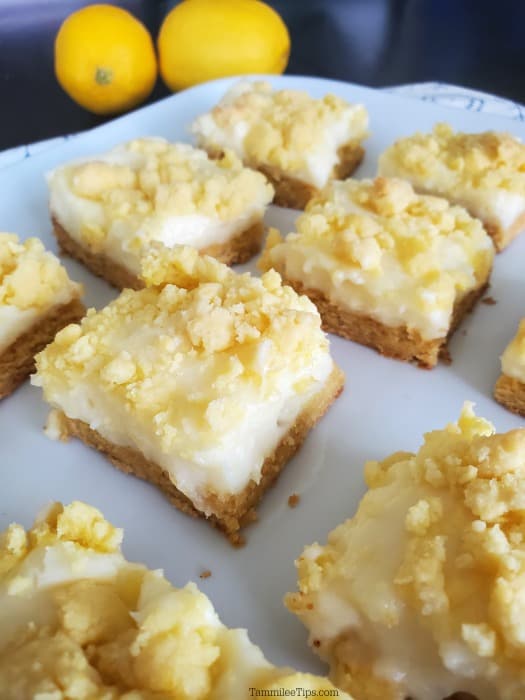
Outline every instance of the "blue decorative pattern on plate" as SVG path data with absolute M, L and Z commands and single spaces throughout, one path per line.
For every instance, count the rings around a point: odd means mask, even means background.
M 442 106 L 463 109 L 470 111 L 496 115 L 516 120 L 525 121 L 525 107 L 519 103 L 484 92 L 438 82 L 428 82 L 416 84 L 399 86 L 387 89 L 388 91 L 405 97 L 415 98 L 434 103 Z

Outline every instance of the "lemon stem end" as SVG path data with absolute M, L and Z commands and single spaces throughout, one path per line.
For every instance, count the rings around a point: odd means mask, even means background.
M 98 85 L 109 85 L 112 81 L 113 76 L 113 72 L 111 69 L 98 67 L 95 72 L 95 80 Z

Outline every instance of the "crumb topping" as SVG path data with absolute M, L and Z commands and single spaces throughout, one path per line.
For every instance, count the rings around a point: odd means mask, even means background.
M 380 167 L 388 162 L 399 165 L 401 172 L 407 172 L 434 180 L 438 178 L 452 187 L 455 183 L 467 184 L 474 189 L 491 189 L 498 188 L 520 194 L 525 194 L 525 146 L 515 137 L 510 134 L 490 131 L 472 134 L 456 132 L 446 123 L 438 123 L 430 134 L 417 133 L 411 137 L 400 139 L 385 151 L 380 161 Z
M 174 588 L 159 572 L 126 562 L 119 549 L 122 532 L 105 520 L 100 512 L 85 504 L 76 502 L 68 506 L 57 504 L 27 533 L 20 525 L 12 525 L 0 537 L 0 618 L 3 622 L 0 637 L 0 693 L 4 700 L 18 700 L 23 697 L 59 700 L 162 700 L 246 700 L 250 687 L 261 688 L 295 687 L 293 683 L 313 689 L 334 687 L 324 679 L 272 667 L 249 641 L 244 631 L 226 629 L 217 616 L 209 599 L 192 583 L 183 588 Z M 29 583 L 23 590 L 12 585 L 22 571 Z M 110 559 L 114 568 L 104 573 L 104 557 Z
M 463 208 L 449 205 L 445 199 L 416 194 L 409 183 L 398 179 L 379 178 L 374 180 L 335 182 L 322 194 L 310 202 L 305 213 L 297 219 L 297 229 L 300 236 L 316 242 L 322 246 L 328 244 L 337 258 L 363 269 L 381 273 L 384 253 L 391 252 L 410 276 L 420 278 L 438 286 L 446 286 L 447 272 L 441 268 L 439 256 L 435 255 L 437 247 L 449 240 L 466 253 L 467 261 L 476 271 L 478 281 L 486 275 L 492 261 L 488 238 L 478 220 L 471 217 Z M 452 270 L 455 285 L 460 289 L 471 284 L 472 271 Z
M 45 547 L 60 542 L 71 542 L 79 546 L 103 553 L 111 553 L 119 551 L 119 547 L 122 540 L 122 530 L 114 527 L 106 521 L 98 510 L 79 501 L 75 501 L 66 506 L 56 503 L 47 510 L 44 517 L 37 520 L 32 529 L 26 532 L 23 527 L 17 524 L 10 525 L 0 536 L 0 575 L 5 576 L 27 556 L 29 552 L 39 547 Z
M 87 216 L 81 231 L 82 238 L 96 249 L 101 247 L 107 236 L 109 226 L 124 222 L 147 237 L 165 217 L 195 215 L 221 221 L 228 221 L 244 216 L 256 206 L 263 207 L 273 199 L 273 189 L 261 173 L 243 167 L 241 161 L 230 151 L 218 160 L 211 160 L 205 152 L 183 143 L 172 144 L 162 139 L 140 138 L 117 147 L 103 156 L 77 164 L 70 164 L 58 169 L 51 177 L 51 186 L 57 174 L 64 173 L 70 189 L 79 199 L 101 206 L 105 217 L 100 221 Z M 140 245 L 138 239 L 130 245 Z
M 8 233 L 0 233 L 0 305 L 13 306 L 23 310 L 33 309 L 40 310 L 47 308 L 55 304 L 64 291 L 75 290 L 78 295 L 82 287 L 71 282 L 65 269 L 60 263 L 56 256 L 46 250 L 40 240 L 36 238 L 29 238 L 21 243 L 16 235 Z
M 293 509 L 297 507 L 299 505 L 300 501 L 300 495 L 296 493 L 294 493 L 289 496 L 288 501 L 288 506 Z
M 463 208 L 450 205 L 445 199 L 417 194 L 409 183 L 398 179 L 378 177 L 374 180 L 350 180 L 330 183 L 322 193 L 310 201 L 305 211 L 296 221 L 296 231 L 283 240 L 275 230 L 268 237 L 265 250 L 260 262 L 262 269 L 287 265 L 294 250 L 308 250 L 310 257 L 316 256 L 316 264 L 329 268 L 332 285 L 336 287 L 349 283 L 356 284 L 371 294 L 375 288 L 383 298 L 386 292 L 406 294 L 408 303 L 427 315 L 441 308 L 451 310 L 457 295 L 476 286 L 488 277 L 494 257 L 493 244 L 479 221 L 471 217 Z M 353 291 L 346 296 L 351 299 Z
M 447 664 L 447 649 L 456 649 L 458 660 L 466 647 L 476 658 L 469 663 L 471 677 L 490 679 L 492 688 L 502 690 L 509 679 L 516 680 L 525 652 L 523 594 L 525 571 L 525 521 L 523 517 L 525 498 L 525 429 L 495 435 L 492 424 L 474 415 L 471 404 L 466 404 L 458 422 L 426 435 L 418 453 L 397 453 L 381 462 L 369 462 L 364 470 L 368 488 L 356 515 L 330 533 L 326 546 L 311 545 L 298 561 L 300 593 L 288 595 L 287 604 L 315 629 L 315 611 L 309 613 L 308 606 L 321 605 L 323 593 L 338 592 L 361 619 L 355 630 L 367 627 L 379 661 L 383 650 L 393 663 L 403 655 L 394 645 L 413 644 L 431 650 L 422 632 L 433 640 L 435 657 L 425 656 L 426 668 L 442 668 L 443 673 L 455 673 L 455 666 Z M 383 533 L 385 540 L 381 560 L 370 555 L 371 537 Z M 470 687 L 467 680 L 458 681 L 454 689 L 469 691 Z M 400 682 L 409 695 L 414 692 L 407 672 L 407 686 Z
M 82 323 L 69 325 L 57 335 L 55 341 L 37 356 L 37 374 L 33 382 L 41 385 L 48 400 L 55 390 L 75 387 L 80 382 L 93 384 L 124 405 L 130 418 L 152 427 L 165 453 L 181 450 L 184 457 L 193 449 L 217 440 L 226 430 L 234 428 L 243 411 L 239 395 L 265 401 L 280 396 L 284 379 L 298 374 L 294 391 L 300 395 L 317 381 L 310 371 L 316 360 L 328 355 L 328 341 L 320 326 L 319 313 L 311 302 L 282 284 L 278 274 L 272 270 L 258 279 L 248 274 L 239 275 L 223 264 L 188 247 L 168 250 L 160 246 L 151 250 L 145 262 L 145 277 L 149 283 L 163 285 L 136 291 L 127 290 L 101 311 L 90 310 Z
M 266 82 L 244 82 L 235 86 L 211 112 L 210 116 L 216 129 L 243 133 L 242 146 L 248 161 L 260 164 L 270 164 L 285 170 L 299 170 L 308 164 L 308 154 L 327 146 L 327 132 L 342 121 L 346 125 L 344 142 L 363 140 L 367 135 L 368 115 L 364 106 L 351 104 L 336 96 L 329 94 L 319 99 L 314 99 L 306 92 L 288 89 L 275 90 Z M 213 145 L 213 135 L 207 136 L 204 119 L 200 118 L 194 123 L 193 130 L 207 147 Z

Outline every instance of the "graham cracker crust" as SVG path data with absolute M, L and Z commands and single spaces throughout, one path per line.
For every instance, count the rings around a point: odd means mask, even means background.
M 494 391 L 494 396 L 497 401 L 510 411 L 519 415 L 525 418 L 525 384 L 519 380 L 502 373 L 495 384 Z
M 419 367 L 429 369 L 435 366 L 441 356 L 445 360 L 449 359 L 447 348 L 448 341 L 465 315 L 472 310 L 478 300 L 485 292 L 488 286 L 488 281 L 467 294 L 455 304 L 451 325 L 446 337 L 429 340 L 423 339 L 418 331 L 405 326 L 389 327 L 369 316 L 344 309 L 329 301 L 319 290 L 306 287 L 302 282 L 284 277 L 283 283 L 288 284 L 299 293 L 307 295 L 317 307 L 321 316 L 324 330 L 377 350 L 382 355 L 405 361 L 417 363 Z
M 143 280 L 138 277 L 124 266 L 102 252 L 94 252 L 83 246 L 71 236 L 58 221 L 56 217 L 52 215 L 53 232 L 62 251 L 84 264 L 95 275 L 104 279 L 113 286 L 119 289 L 129 288 L 137 290 L 145 287 Z M 261 220 L 224 242 L 200 249 L 199 253 L 209 255 L 228 265 L 244 263 L 257 254 L 260 250 L 264 233 L 264 225 Z
M 221 244 L 215 244 L 204 248 L 199 251 L 203 255 L 208 255 L 227 265 L 242 264 L 248 261 L 260 252 L 265 230 L 263 221 L 261 220 L 252 225 L 243 231 L 237 234 L 229 240 Z
M 143 281 L 138 278 L 126 268 L 104 254 L 92 252 L 85 248 L 69 235 L 54 216 L 52 215 L 53 232 L 60 248 L 62 252 L 84 264 L 89 270 L 97 276 L 103 278 L 113 286 L 119 289 L 129 288 L 134 289 L 142 289 L 145 285 Z
M 256 507 L 267 489 L 272 486 L 287 463 L 300 448 L 309 432 L 325 413 L 342 391 L 344 384 L 344 373 L 335 366 L 324 387 L 310 400 L 289 430 L 263 464 L 259 484 L 252 480 L 241 493 L 225 497 L 211 492 L 206 495 L 204 510 L 211 510 L 213 514 L 207 515 L 196 507 L 189 498 L 176 487 L 167 474 L 159 465 L 149 460 L 138 450 L 113 444 L 84 422 L 69 418 L 63 413 L 59 413 L 61 433 L 64 438 L 75 437 L 106 455 L 113 465 L 122 471 L 148 481 L 161 489 L 171 502 L 180 510 L 189 515 L 206 519 L 214 526 L 226 534 L 231 543 L 238 546 L 244 544 L 244 538 L 239 534 L 240 529 L 257 518 Z
M 70 323 L 78 322 L 85 314 L 85 308 L 80 300 L 76 297 L 69 302 L 53 307 L 44 317 L 37 320 L 32 327 L 18 337 L 6 348 L 0 352 L 0 399 L 4 398 L 13 392 L 34 370 L 34 356 L 55 338 L 56 333 Z
M 247 167 L 252 167 L 265 175 L 274 188 L 275 192 L 273 203 L 282 207 L 303 210 L 311 198 L 319 193 L 320 189 L 299 179 L 290 176 L 279 168 L 266 164 L 253 164 L 247 163 Z M 352 141 L 342 146 L 338 150 L 339 161 L 333 168 L 330 179 L 344 179 L 350 176 L 360 164 L 364 156 L 365 151 L 359 142 Z M 223 152 L 211 149 L 206 149 L 211 158 L 222 158 Z

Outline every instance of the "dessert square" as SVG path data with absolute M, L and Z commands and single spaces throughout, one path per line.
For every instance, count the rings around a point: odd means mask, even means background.
M 437 700 L 467 698 L 481 700 L 525 698 L 523 615 L 525 587 L 525 521 L 522 514 L 525 495 L 525 428 L 498 435 L 491 424 L 475 415 L 467 403 L 458 422 L 426 435 L 418 453 L 398 452 L 379 462 L 369 462 L 364 470 L 368 488 L 355 515 L 331 532 L 325 545 L 314 544 L 306 548 L 297 562 L 300 591 L 287 595 L 286 604 L 307 627 L 312 648 L 330 665 L 330 680 L 359 700 Z
M 342 179 L 350 176 L 364 157 L 362 143 L 368 134 L 368 115 L 364 106 L 351 104 L 333 95 L 327 95 L 320 99 L 314 99 L 305 92 L 296 90 L 273 90 L 269 83 L 242 81 L 232 87 L 214 108 L 194 121 L 192 129 L 198 144 L 214 157 L 218 157 L 227 149 L 233 150 L 247 166 L 258 169 L 266 175 L 275 189 L 275 204 L 285 207 L 303 209 L 310 198 L 334 178 Z
M 430 134 L 417 133 L 412 136 L 398 140 L 380 156 L 378 173 L 383 176 L 403 178 L 411 182 L 417 191 L 442 196 L 454 203 L 465 207 L 471 215 L 480 219 L 493 239 L 497 251 L 501 251 L 519 234 L 525 229 L 525 146 L 518 138 L 506 133 L 491 132 L 473 133 L 454 132 L 449 125 L 442 123 L 436 125 Z
M 93 507 L 77 501 L 65 506 L 55 502 L 28 531 L 14 522 L 0 536 L 0 693 L 2 700 L 118 700 L 247 700 L 251 697 L 291 695 L 291 689 L 304 688 L 303 697 L 330 695 L 350 700 L 349 696 L 336 690 L 327 679 L 272 665 L 249 639 L 246 630 L 227 628 L 220 620 L 209 598 L 192 582 L 181 588 L 173 587 L 160 570 L 153 571 L 140 564 L 127 561 L 120 550 L 122 531 L 114 527 Z
M 34 356 L 53 339 L 57 331 L 72 322 L 77 321 L 84 315 L 85 309 L 80 300 L 81 286 L 71 281 L 65 269 L 53 254 L 45 250 L 41 241 L 31 237 L 22 243 L 15 234 L 0 233 L 0 400 L 10 394 L 27 378 L 34 368 Z
M 470 217 L 464 209 L 451 205 L 444 199 L 416 194 L 409 183 L 396 179 L 379 178 L 372 180 L 333 182 L 309 203 L 304 213 L 296 220 L 296 230 L 283 239 L 277 231 L 270 232 L 260 264 L 261 269 L 273 268 L 299 293 L 306 293 L 319 309 L 325 330 L 373 348 L 383 355 L 417 363 L 423 367 L 433 367 L 446 349 L 447 340 L 487 286 L 494 255 L 492 242 L 479 221 Z
M 501 374 L 495 386 L 494 395 L 497 401 L 513 412 L 525 417 L 525 318 L 520 324 L 517 333 L 505 350 L 501 358 Z
M 273 189 L 261 174 L 243 167 L 241 162 L 230 152 L 218 160 L 211 160 L 205 152 L 183 143 L 172 144 L 160 138 L 141 138 L 118 146 L 103 155 L 63 165 L 48 174 L 51 216 L 57 241 L 64 251 L 82 262 L 93 272 L 119 288 L 139 288 L 143 286 L 140 276 L 141 261 L 152 243 L 161 243 L 168 247 L 181 244 L 190 245 L 228 264 L 245 262 L 259 251 L 264 230 L 263 219 L 265 208 L 273 196 Z
M 158 485 L 181 511 L 206 518 L 225 532 L 233 543 L 241 543 L 240 528 L 252 520 L 259 500 L 342 389 L 344 378 L 330 356 L 328 339 L 322 331 L 320 318 L 313 303 L 281 284 L 279 276 L 273 271 L 260 278 L 240 274 L 191 248 L 171 252 L 159 247 L 151 252 L 144 271 L 147 283 L 161 285 L 137 291 L 127 290 L 101 311 L 90 310 L 80 325 L 69 325 L 38 357 L 34 384 L 43 387 L 45 399 L 56 409 L 49 427 L 54 436 L 75 436 L 106 454 L 115 466 Z

